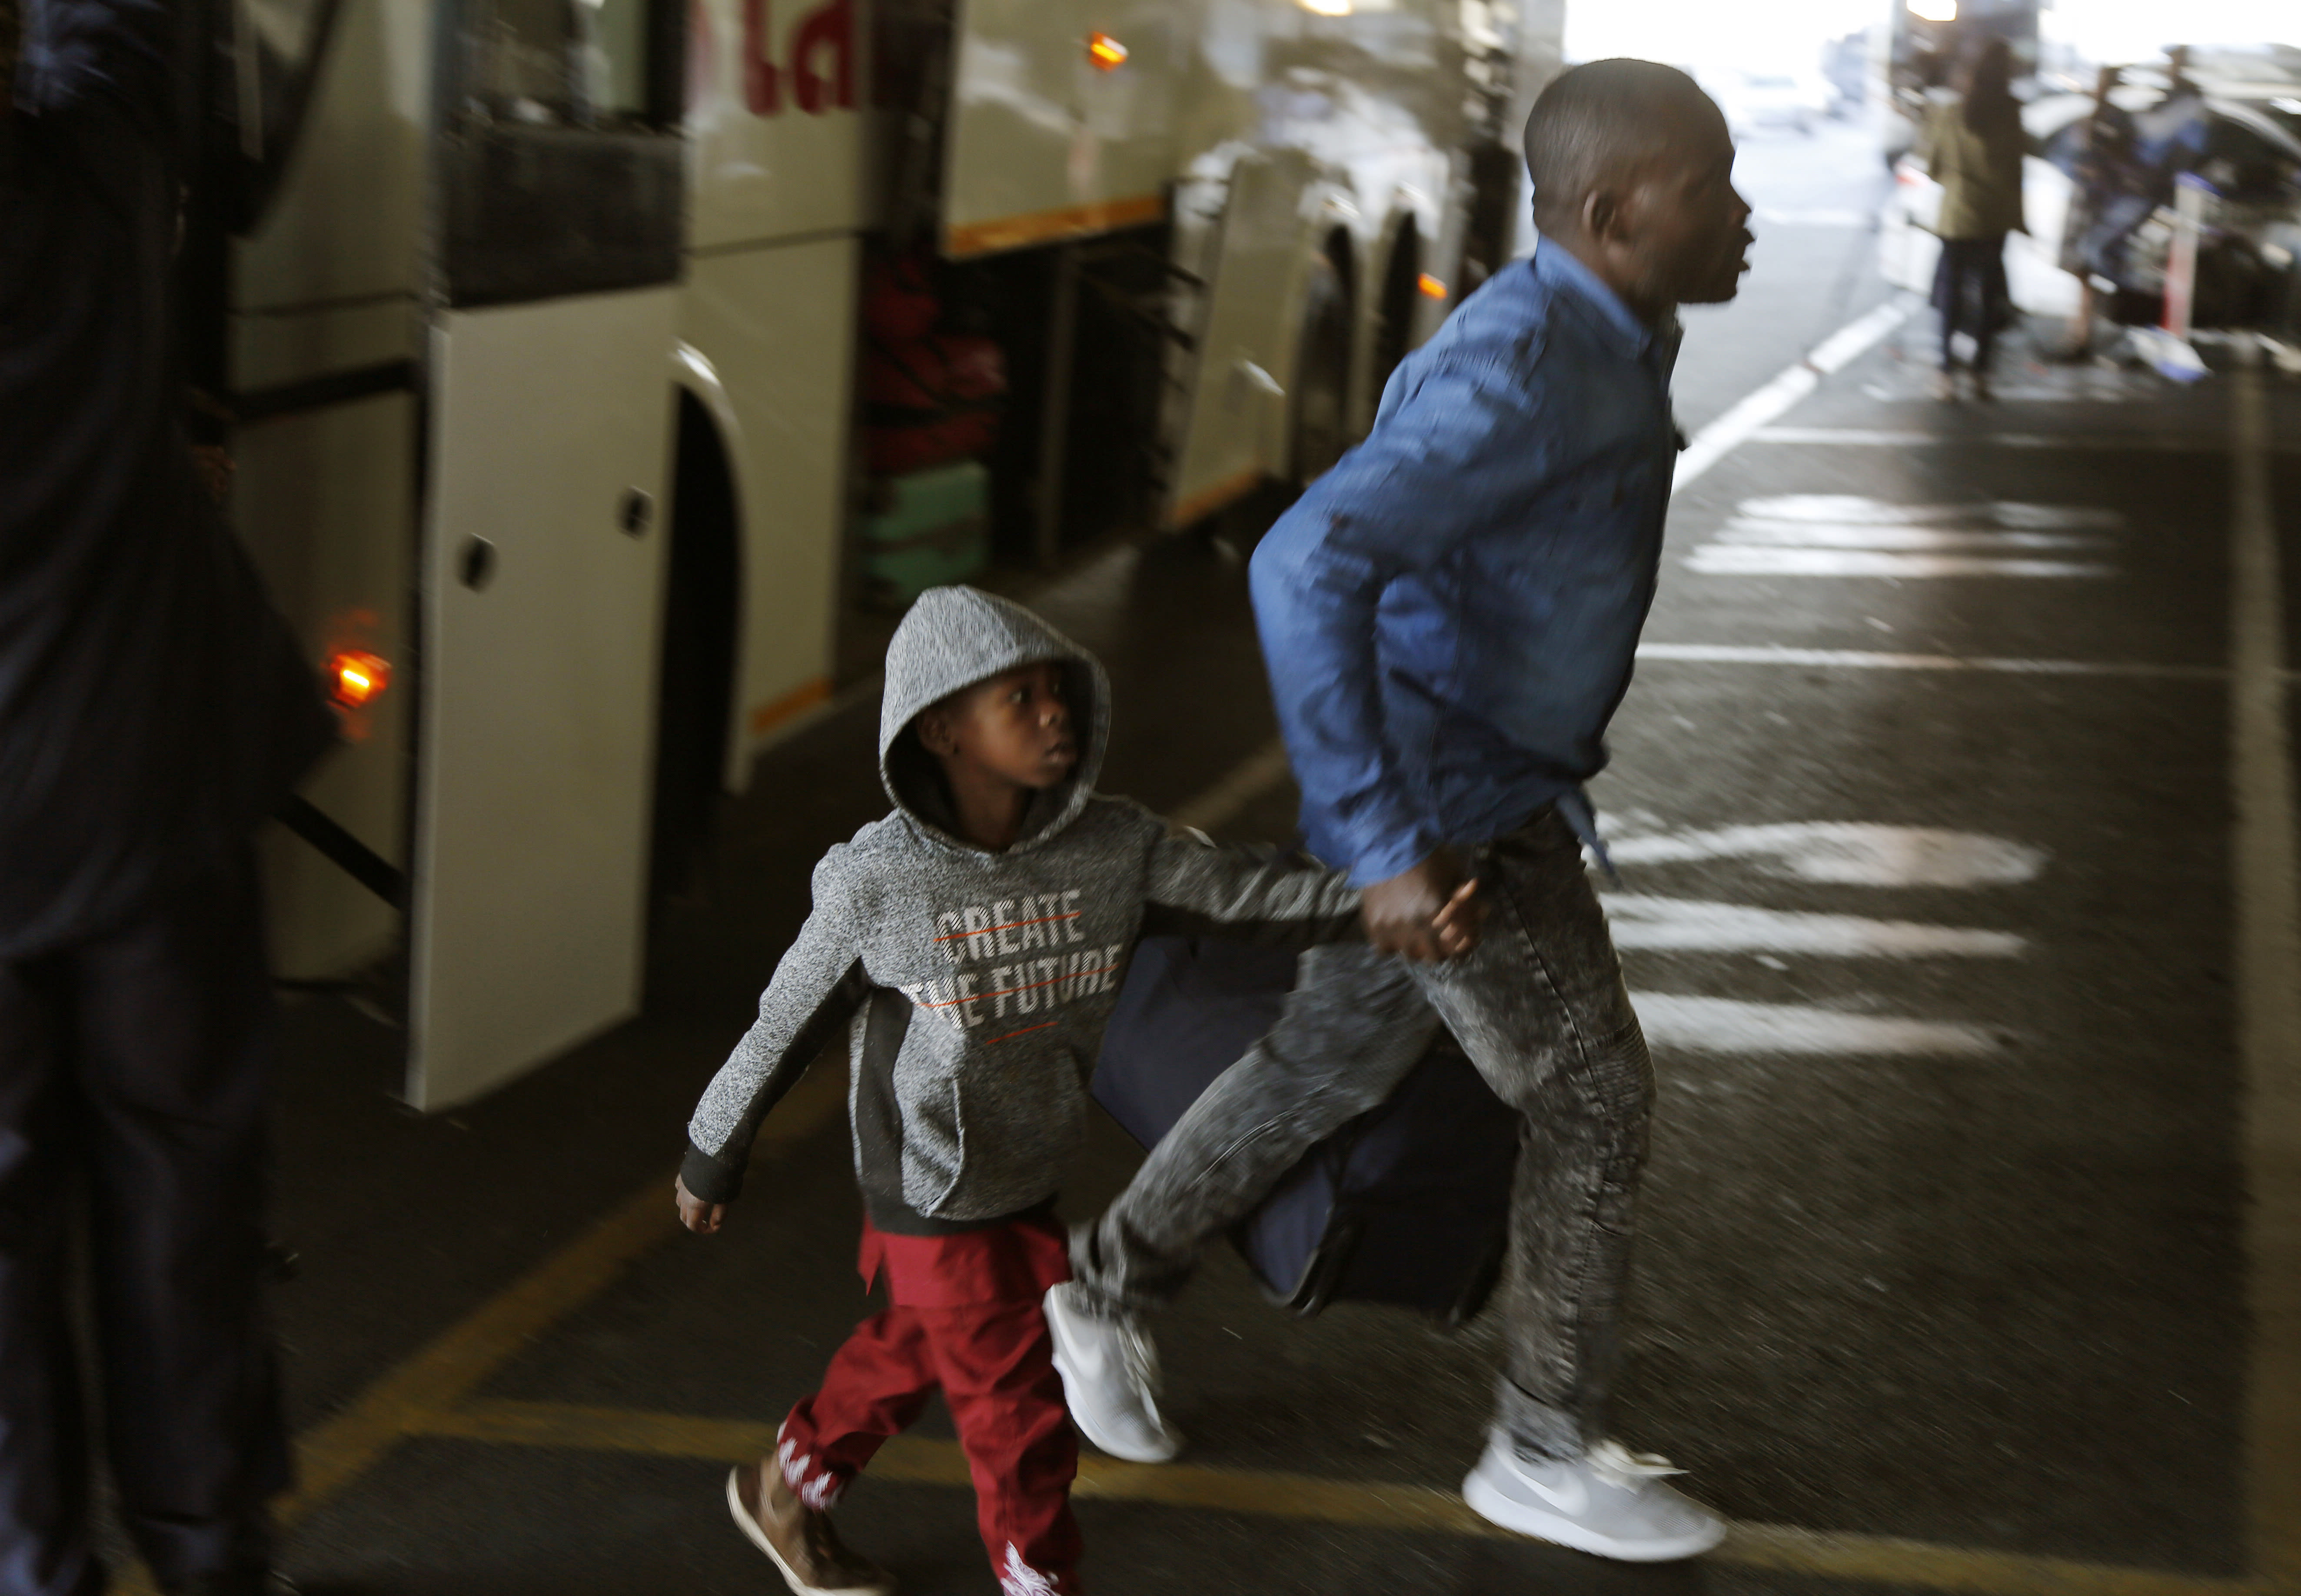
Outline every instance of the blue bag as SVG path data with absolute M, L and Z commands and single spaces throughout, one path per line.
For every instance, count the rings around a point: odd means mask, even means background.
M 1495 1096 L 1444 1030 L 1387 1101 L 1348 1123 L 1307 1152 L 1230 1237 L 1268 1293 L 1303 1316 L 1339 1299 L 1411 1307 L 1455 1325 L 1477 1313 L 1501 1274 L 1519 1134 L 1518 1116 Z M 1295 976 L 1293 953 L 1199 938 L 1154 937 L 1142 940 L 1106 1034 L 1091 1090 L 1099 1102 L 1146 1148 L 1156 1144 L 1222 1071 L 1275 1024 Z

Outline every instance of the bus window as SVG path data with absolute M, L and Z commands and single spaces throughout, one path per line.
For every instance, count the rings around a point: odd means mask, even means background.
M 677 134 L 681 108 L 679 30 L 685 14 L 678 0 L 471 0 L 460 39 L 458 91 L 449 101 L 448 138 L 441 142 L 440 175 L 446 192 L 445 264 L 449 302 L 463 306 L 523 302 L 670 281 L 677 275 L 682 173 Z
M 643 0 L 578 0 L 579 10 L 588 21 L 587 63 L 589 92 L 597 115 L 605 121 L 642 121 L 649 113 L 647 71 L 647 7 Z
M 470 89 L 474 109 L 498 119 L 528 125 L 594 128 L 645 125 L 651 117 L 648 0 L 494 0 L 484 31 L 473 43 L 473 72 Z
M 578 81 L 580 63 L 570 0 L 496 0 L 483 33 L 473 43 L 474 63 L 471 88 L 475 109 L 495 118 L 532 125 L 565 125 L 581 121 Z
M 299 138 L 315 74 L 342 9 L 341 0 L 242 0 L 211 24 L 230 29 L 219 43 L 231 56 L 231 81 L 217 109 L 230 128 L 240 163 L 229 186 L 214 191 L 234 231 L 251 231 L 277 190 Z

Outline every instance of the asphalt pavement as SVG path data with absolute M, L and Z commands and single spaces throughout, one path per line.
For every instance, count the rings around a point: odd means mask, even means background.
M 1731 429 L 1674 503 L 1661 596 L 1595 796 L 1620 875 L 1602 884 L 1661 1083 L 1619 1423 L 1630 1445 L 1668 1453 L 1737 1527 L 1722 1552 L 1688 1566 L 1627 1568 L 1485 1531 L 1452 1492 L 1479 1448 L 1494 1358 L 1489 1320 L 1452 1334 L 1392 1310 L 1342 1308 L 1301 1321 L 1268 1304 L 1226 1252 L 1159 1327 L 1187 1455 L 1162 1469 L 1091 1460 L 1079 1495 L 1097 1592 L 1952 1592 L 2230 1596 L 2301 1588 L 2301 1014 L 2295 1013 L 2290 675 L 2301 606 L 2301 389 L 2230 364 L 2188 390 L 2144 372 L 2044 366 L 2017 339 L 1995 405 L 1944 406 L 1923 397 L 1928 320 L 1876 281 L 1866 225 L 1880 178 L 1858 134 L 1833 130 L 1745 151 L 1760 246 L 1743 300 L 1692 315 L 1677 391 L 1687 430 Z M 781 744 L 728 817 L 704 886 L 657 932 L 650 1015 L 467 1110 L 427 1119 L 395 1104 L 397 1035 L 336 999 L 289 1011 L 276 1225 L 305 1266 L 277 1299 L 305 1463 L 287 1565 L 314 1592 L 502 1596 L 774 1592 L 775 1575 L 725 1521 L 724 1462 L 757 1451 L 867 1303 L 852 1270 L 858 1215 L 833 1058 L 770 1120 L 760 1166 L 721 1237 L 677 1233 L 669 1198 L 682 1124 L 800 918 L 813 860 L 882 810 L 865 694 Z M 1294 821 L 1236 560 L 1217 545 L 1167 539 L 1105 547 L 1030 596 L 1111 667 L 1118 710 L 1106 784 L 1231 837 L 1283 840 Z M 962 1468 L 938 1410 L 849 1496 L 841 1527 L 920 1596 L 988 1592 Z M 1116 1191 L 1140 1154 L 1106 1123 L 1063 1202 L 1076 1218 Z M 1774 381 L 1849 323 L 1824 372 Z

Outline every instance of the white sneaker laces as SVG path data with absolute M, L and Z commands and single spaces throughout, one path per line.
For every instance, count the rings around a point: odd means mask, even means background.
M 1594 1472 L 1608 1483 L 1625 1490 L 1639 1490 L 1647 1480 L 1686 1472 L 1672 1466 L 1667 1458 L 1654 1454 L 1632 1452 L 1610 1438 L 1600 1441 L 1591 1448 L 1586 1457 Z

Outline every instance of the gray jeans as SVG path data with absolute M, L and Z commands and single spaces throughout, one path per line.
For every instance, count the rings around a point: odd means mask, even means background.
M 1297 986 L 1275 1028 L 1215 1082 L 1162 1141 L 1118 1199 L 1072 1240 L 1075 1278 L 1107 1304 L 1147 1308 L 1178 1295 L 1201 1248 L 1247 1214 L 1310 1146 L 1390 1094 L 1443 1023 L 1500 1097 L 1523 1116 L 1502 1311 L 1506 1355 L 1496 1418 L 1528 1457 L 1572 1458 L 1607 1433 L 1605 1405 L 1620 1358 L 1622 1310 L 1635 1192 L 1644 1156 L 1653 1085 L 1648 1055 L 1602 915 L 1569 827 L 1551 810 L 1480 851 L 1474 864 L 1489 907 L 1485 938 L 1475 954 L 1451 963 L 1415 966 L 1359 945 L 1320 948 L 1303 957 Z

